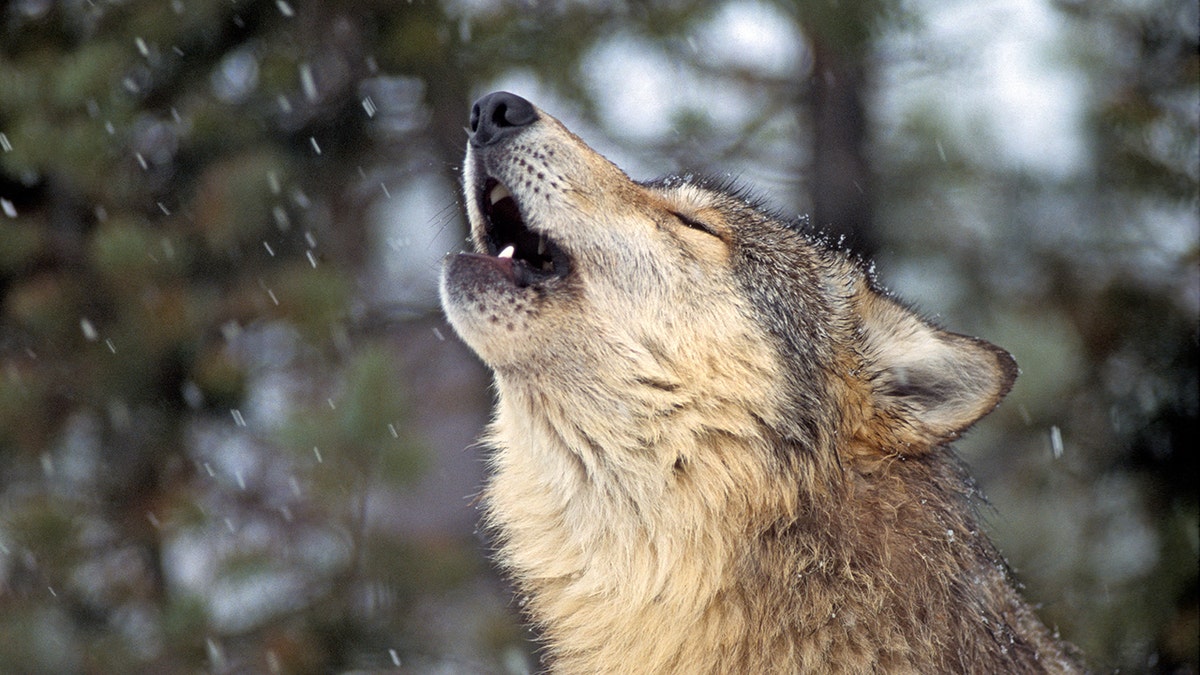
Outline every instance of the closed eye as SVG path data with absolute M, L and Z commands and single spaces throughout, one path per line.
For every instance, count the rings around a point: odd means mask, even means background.
M 717 231 L 707 224 L 678 212 L 671 213 L 683 224 L 689 228 L 706 233 L 707 234 L 719 238 Z

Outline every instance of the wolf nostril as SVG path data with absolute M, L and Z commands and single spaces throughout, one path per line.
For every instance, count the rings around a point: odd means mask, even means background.
M 508 92 L 494 92 L 479 99 L 472 107 L 470 118 L 470 141 L 475 146 L 489 145 L 517 132 L 522 128 L 531 124 L 538 119 L 537 111 L 529 101 Z

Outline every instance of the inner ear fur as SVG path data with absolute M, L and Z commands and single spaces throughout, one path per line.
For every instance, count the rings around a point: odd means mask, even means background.
M 876 415 L 874 422 L 891 428 L 876 430 L 882 437 L 893 437 L 900 447 L 885 450 L 904 452 L 918 451 L 954 440 L 979 419 L 994 409 L 1011 388 L 1018 374 L 1017 364 L 1009 353 L 983 340 L 945 331 L 925 320 L 912 310 L 874 290 L 859 294 L 860 348 Z

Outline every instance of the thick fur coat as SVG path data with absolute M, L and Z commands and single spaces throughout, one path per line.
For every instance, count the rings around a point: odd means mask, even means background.
M 1074 651 L 1043 625 L 1017 591 L 1003 560 L 976 521 L 976 488 L 946 444 L 1001 402 L 1018 373 L 1008 353 L 983 341 L 940 330 L 876 287 L 859 262 L 721 185 L 674 178 L 638 184 L 545 113 L 513 94 L 495 93 L 480 100 L 473 109 L 464 183 L 475 252 L 447 257 L 440 286 L 446 314 L 458 333 L 494 371 L 498 405 L 487 437 L 493 470 L 483 498 L 485 522 L 496 537 L 498 562 L 511 577 L 543 639 L 546 666 L 553 673 L 929 673 L 1074 672 L 1081 669 Z

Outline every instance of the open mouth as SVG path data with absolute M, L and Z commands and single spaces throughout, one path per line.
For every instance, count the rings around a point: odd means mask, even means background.
M 485 181 L 480 200 L 484 217 L 484 238 L 488 254 L 504 259 L 511 259 L 512 277 L 518 286 L 527 286 L 551 279 L 565 277 L 569 270 L 569 259 L 565 252 L 552 240 L 528 227 L 521 214 L 518 204 L 507 187 L 492 177 Z

